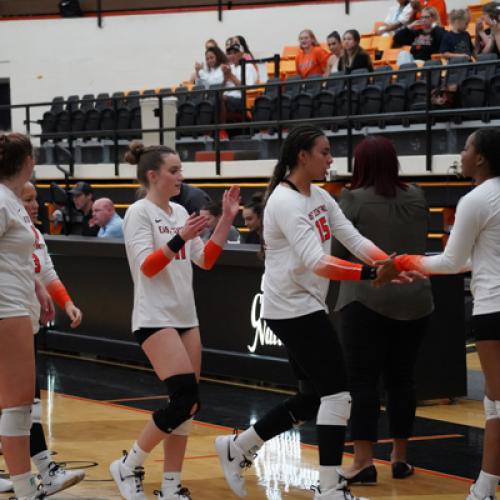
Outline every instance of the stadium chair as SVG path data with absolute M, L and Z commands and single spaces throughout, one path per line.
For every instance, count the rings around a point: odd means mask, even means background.
M 157 95 L 155 89 L 147 89 L 142 91 L 142 95 L 146 97 L 156 97 Z
M 93 94 L 85 94 L 82 98 L 82 102 L 80 106 L 80 109 L 85 112 L 89 111 L 90 109 L 94 109 L 95 103 L 95 98 Z
M 490 106 L 500 106 L 500 74 L 496 74 L 488 81 L 487 100 L 487 104 Z M 495 113 L 488 112 L 487 119 L 500 117 L 500 112 L 493 112 Z
M 135 106 L 134 108 L 130 109 L 130 129 L 142 129 L 141 110 L 140 106 Z M 135 138 L 141 138 L 141 133 L 139 132 L 135 132 L 137 133 L 130 132 L 130 137 Z
M 477 62 L 484 62 L 488 61 L 491 62 L 491 65 L 478 65 L 472 64 L 472 74 L 483 77 L 487 81 L 493 76 L 500 67 L 500 61 L 498 61 L 498 56 L 494 53 L 488 53 L 486 54 L 479 54 L 477 57 Z
M 313 105 L 314 97 L 321 91 L 322 83 L 321 76 L 312 75 L 308 78 L 300 92 L 292 99 L 291 108 L 291 119 L 307 119 L 312 117 L 313 113 Z
M 294 75 L 287 78 L 283 85 L 282 99 L 281 114 L 283 120 L 290 119 L 291 115 L 291 111 L 292 103 L 293 99 L 302 91 L 303 85 L 301 81 L 301 77 L 297 75 Z M 273 119 L 278 119 L 278 106 L 275 106 L 273 115 Z
M 456 85 L 458 86 L 462 80 L 466 77 L 468 70 L 469 69 L 465 67 L 461 68 L 453 68 L 453 66 L 460 64 L 467 63 L 470 61 L 465 57 L 451 58 L 446 66 L 446 73 L 444 82 L 445 86 Z
M 178 107 L 181 105 L 187 100 L 187 96 L 188 90 L 185 86 L 180 86 L 175 89 L 175 95 L 177 98 L 177 103 Z
M 464 108 L 468 108 L 483 107 L 486 102 L 486 81 L 483 76 L 474 75 L 466 77 L 460 84 L 459 89 L 459 98 L 460 106 Z M 486 121 L 486 116 L 482 112 L 479 116 L 467 115 L 468 119 L 480 118 Z M 457 117 L 459 121 L 461 118 Z M 455 124 L 457 121 L 455 118 Z
M 406 111 L 407 105 L 407 86 L 404 84 L 396 82 L 387 86 L 383 93 L 383 111 L 389 115 L 393 113 Z M 388 123 L 393 123 L 400 124 L 404 121 L 398 118 L 397 120 L 384 120 L 383 124 Z
M 100 111 L 106 108 L 110 108 L 111 106 L 111 101 L 108 93 L 101 93 L 97 95 L 97 96 L 95 104 L 95 110 Z
M 325 84 L 325 88 L 318 93 L 314 99 L 313 116 L 316 117 L 334 117 L 337 113 L 337 106 L 336 99 L 338 94 L 345 86 L 345 71 L 340 71 L 329 77 Z M 337 124 L 332 128 L 337 129 Z
M 252 115 L 253 117 L 253 121 L 268 121 L 272 119 L 273 114 L 276 104 L 276 100 L 278 93 L 278 86 L 271 86 L 273 87 L 266 86 L 264 92 L 264 93 L 256 97 L 254 104 Z M 268 83 L 277 83 L 280 81 L 279 78 L 273 78 L 268 81 Z
M 57 113 L 62 111 L 64 107 L 64 98 L 61 96 L 57 96 L 52 99 L 51 107 L 50 111 L 54 112 L 52 113 Z
M 111 108 L 115 110 L 126 105 L 125 94 L 121 91 L 117 91 L 112 94 Z
M 117 109 L 116 114 L 116 126 L 118 130 L 126 130 L 130 128 L 131 115 L 131 111 L 128 106 L 124 105 Z M 121 132 L 119 137 L 124 138 L 131 138 L 131 134 L 128 132 Z
M 217 90 L 223 89 L 225 85 L 218 84 L 214 85 L 211 85 L 208 91 L 202 94 L 200 94 L 201 98 L 196 105 L 197 107 L 195 120 L 197 125 L 209 125 L 213 124 L 215 120 L 215 116 L 217 101 Z M 201 91 L 205 86 L 199 86 Z
M 67 98 L 65 109 L 70 112 L 77 110 L 80 106 L 79 104 L 79 100 L 80 100 L 78 95 L 72 95 Z
M 362 88 L 359 94 L 359 108 L 360 114 L 374 114 L 381 113 L 383 109 L 383 93 L 385 89 L 391 82 L 392 77 L 391 73 L 392 69 L 390 66 L 382 66 L 377 68 L 372 75 L 372 82 Z M 383 128 L 384 124 L 383 121 L 379 121 L 379 126 Z M 368 124 L 374 124 L 371 120 Z M 365 124 L 360 122 L 360 125 Z
M 140 92 L 136 90 L 132 90 L 134 91 L 129 91 L 127 95 L 126 102 L 127 107 L 131 110 L 137 107 L 140 107 L 140 100 L 139 95 L 140 97 Z
M 400 65 L 399 70 L 408 70 L 412 69 L 416 71 L 407 73 L 397 73 L 397 83 L 406 85 L 408 87 L 416 81 L 417 70 L 418 68 L 415 62 L 410 62 L 412 63 L 407 63 Z

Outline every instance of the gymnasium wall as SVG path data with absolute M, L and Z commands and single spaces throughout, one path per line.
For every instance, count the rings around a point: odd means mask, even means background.
M 15 104 L 51 100 L 53 96 L 105 92 L 170 86 L 189 78 L 195 60 L 202 60 L 204 41 L 212 36 L 222 44 L 229 35 L 240 34 L 246 37 L 256 57 L 268 56 L 281 51 L 283 46 L 296 44 L 299 30 L 311 27 L 322 41 L 333 28 L 341 32 L 354 26 L 361 32 L 370 31 L 375 20 L 382 19 L 395 0 L 362 1 L 351 2 L 351 14 L 346 17 L 343 3 L 315 4 L 296 6 L 243 9 L 224 12 L 223 23 L 218 21 L 216 11 L 114 16 L 104 17 L 104 29 L 99 29 L 95 18 L 20 20 L 0 21 L 0 45 L 3 49 L 0 59 L 0 79 L 9 78 L 11 89 L 11 102 Z M 13 112 L 13 129 L 23 129 L 24 112 Z M 465 0 L 447 0 L 448 9 L 466 6 Z M 35 119 L 42 115 L 41 110 L 31 117 Z

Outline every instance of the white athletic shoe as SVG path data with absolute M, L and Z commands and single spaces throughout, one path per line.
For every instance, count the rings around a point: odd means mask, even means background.
M 474 484 L 472 484 L 470 488 L 470 491 L 468 497 L 467 495 L 467 500 L 495 500 L 496 497 L 495 496 L 491 496 L 483 497 L 479 496 L 474 490 Z
M 155 490 L 154 492 L 156 499 L 169 500 L 192 500 L 190 495 L 191 495 L 188 489 L 182 486 L 177 492 L 167 494 L 161 491 Z
M 6 479 L 0 478 L 0 492 L 12 492 L 13 490 L 13 485 L 11 481 Z
M 364 497 L 357 497 L 352 494 L 348 486 L 346 481 L 342 481 L 337 487 L 324 492 L 321 491 L 320 487 L 311 487 L 315 491 L 314 500 L 369 500 Z
M 125 500 L 146 500 L 146 496 L 145 496 L 142 482 L 144 477 L 144 467 L 137 467 L 133 470 L 124 465 L 123 461 L 126 459 L 126 453 L 124 457 L 125 458 L 116 460 L 112 462 L 109 469 L 112 477 L 119 489 L 120 493 Z
M 48 496 L 49 496 L 75 485 L 84 479 L 85 475 L 84 470 L 67 470 L 62 466 L 52 461 L 49 465 L 48 471 L 44 474 L 40 476 L 42 487 Z
M 45 492 L 41 489 L 40 485 L 38 488 L 38 492 L 33 496 L 14 497 L 13 499 L 8 499 L 11 500 L 42 500 L 47 498 Z
M 226 481 L 233 492 L 239 497 L 246 497 L 245 481 L 242 475 L 245 469 L 252 465 L 252 460 L 245 456 L 242 450 L 235 442 L 236 436 L 227 435 L 225 436 L 218 436 L 215 440 L 215 445 L 224 474 Z

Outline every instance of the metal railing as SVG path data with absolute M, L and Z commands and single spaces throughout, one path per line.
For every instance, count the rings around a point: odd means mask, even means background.
M 352 114 L 353 81 L 363 76 L 359 74 L 317 78 L 317 81 L 325 82 L 334 78 L 345 80 L 348 96 L 348 112 L 344 116 L 316 117 L 305 119 L 282 119 L 281 115 L 283 102 L 284 91 L 283 87 L 287 85 L 287 80 L 254 85 L 233 87 L 229 90 L 238 90 L 243 93 L 256 89 L 277 87 L 276 92 L 277 119 L 265 121 L 247 121 L 246 101 L 242 121 L 228 123 L 220 123 L 220 108 L 226 88 L 208 89 L 215 93 L 214 108 L 214 124 L 164 127 L 163 99 L 180 95 L 173 91 L 153 96 L 148 95 L 134 96 L 134 99 L 157 99 L 159 127 L 155 128 L 117 129 L 118 102 L 125 97 L 109 97 L 113 104 L 115 127 L 107 130 L 86 130 L 63 132 L 37 133 L 32 130 L 32 124 L 41 125 L 41 121 L 32 121 L 33 108 L 51 107 L 53 102 L 42 102 L 27 104 L 1 105 L 0 109 L 24 109 L 24 122 L 27 134 L 44 141 L 51 140 L 55 142 L 67 140 L 69 152 L 73 155 L 75 143 L 78 139 L 95 138 L 106 138 L 112 140 L 114 147 L 114 159 L 116 176 L 119 172 L 119 140 L 129 137 L 138 136 L 144 133 L 158 133 L 158 143 L 163 144 L 163 134 L 167 132 L 203 134 L 210 133 L 213 137 L 213 144 L 216 155 L 216 174 L 220 176 L 221 164 L 219 130 L 249 129 L 253 130 L 273 129 L 277 131 L 277 139 L 281 146 L 284 130 L 305 122 L 328 128 L 334 125 L 344 126 L 347 133 L 347 150 L 348 170 L 351 171 L 353 152 L 353 131 L 357 123 L 369 124 L 391 119 L 410 121 L 419 119 L 425 121 L 426 159 L 426 171 L 432 172 L 432 125 L 435 120 L 473 115 L 496 114 L 500 115 L 500 105 L 470 108 L 432 109 L 431 102 L 432 88 L 432 72 L 440 71 L 477 68 L 490 65 L 500 65 L 500 60 L 471 63 L 423 67 L 416 69 L 395 70 L 384 72 L 369 73 L 370 78 L 374 76 L 415 73 L 426 73 L 426 85 L 425 108 L 420 110 L 407 110 L 397 113 Z M 190 96 L 207 92 L 206 88 L 189 92 Z M 293 84 L 309 84 L 312 80 L 294 80 Z M 74 160 L 70 164 L 70 174 L 74 175 Z M 69 102 L 74 104 L 86 102 L 81 99 Z M 70 111 L 70 129 L 72 124 Z M 68 101 L 62 103 L 67 106 Z

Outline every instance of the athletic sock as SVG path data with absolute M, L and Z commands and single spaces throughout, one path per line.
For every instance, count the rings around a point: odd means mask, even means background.
M 33 457 L 47 450 L 47 446 L 44 432 L 43 427 L 40 423 L 33 423 L 30 432 L 30 456 Z
M 258 434 L 253 426 L 251 426 L 237 436 L 235 443 L 243 452 L 246 455 L 252 456 L 256 454 L 259 449 L 263 446 L 264 442 Z
M 42 476 L 48 472 L 51 461 L 51 454 L 47 449 L 41 452 L 31 457 L 31 458 L 37 469 Z
M 35 477 L 30 471 L 23 474 L 13 476 L 9 477 L 13 484 L 14 490 L 16 497 L 30 497 L 35 495 L 37 491 L 37 486 Z
M 137 442 L 135 442 L 129 452 L 126 458 L 123 463 L 124 465 L 132 470 L 139 466 L 143 466 L 143 465 L 147 458 L 149 454 L 141 449 Z
M 493 475 L 481 470 L 479 475 L 474 485 L 473 489 L 475 493 L 481 497 L 491 497 L 495 498 L 496 493 L 496 489 L 500 480 L 500 476 Z
M 181 472 L 164 472 L 163 476 L 162 485 L 161 490 L 162 488 L 162 493 L 166 494 L 175 493 L 178 491 L 181 486 Z
M 319 481 L 321 492 L 325 492 L 333 489 L 337 487 L 339 480 L 338 468 L 340 468 L 340 465 L 332 466 L 326 466 L 320 465 L 319 470 Z

